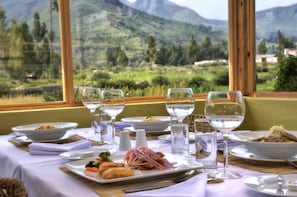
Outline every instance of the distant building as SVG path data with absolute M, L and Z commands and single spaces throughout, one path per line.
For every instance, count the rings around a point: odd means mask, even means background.
M 263 63 L 265 62 L 269 64 L 276 64 L 277 62 L 277 58 L 275 54 L 266 54 L 262 55 L 258 54 L 256 56 L 256 63 Z
M 220 59 L 216 60 L 209 60 L 195 61 L 194 64 L 195 65 L 212 64 L 210 63 L 227 63 L 227 60 L 223 59 Z
M 284 55 L 286 56 L 290 55 L 295 56 L 297 56 L 297 49 L 295 48 L 287 48 L 285 49 L 284 50 Z

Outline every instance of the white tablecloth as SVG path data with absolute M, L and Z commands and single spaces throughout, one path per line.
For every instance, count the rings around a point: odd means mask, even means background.
M 78 180 L 71 176 L 63 172 L 59 168 L 68 161 L 58 156 L 33 156 L 26 152 L 16 147 L 7 140 L 14 136 L 8 135 L 4 136 L 0 136 L 0 160 L 1 164 L 0 173 L 0 177 L 17 177 L 23 180 L 28 191 L 30 197 L 74 197 L 98 197 L 98 195 L 96 194 Z M 211 184 L 207 185 L 206 192 L 206 197 L 234 196 L 247 197 L 251 196 L 256 197 L 261 197 L 268 196 L 250 190 L 244 185 L 243 180 L 252 176 L 260 175 L 260 172 L 251 171 L 244 169 L 230 166 L 230 169 L 238 171 L 243 177 L 239 179 L 231 180 L 227 180 L 223 183 L 217 184 Z M 170 143 L 162 140 L 155 140 L 151 141 L 148 141 L 148 146 L 155 150 L 166 152 L 170 152 Z M 69 132 L 82 134 L 81 132 L 86 129 L 75 129 Z M 133 148 L 135 143 L 133 140 L 131 143 Z M 194 147 L 194 144 L 191 144 L 191 151 Z M 221 163 L 218 167 L 222 167 Z

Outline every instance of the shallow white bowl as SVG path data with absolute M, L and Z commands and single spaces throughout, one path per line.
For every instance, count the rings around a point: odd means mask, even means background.
M 296 155 L 297 153 L 297 142 L 290 143 L 272 142 L 262 142 L 250 141 L 258 138 L 269 135 L 272 131 L 246 131 L 248 132 L 244 132 L 235 134 L 231 133 L 230 135 L 230 139 L 231 139 L 238 142 L 243 145 L 251 152 L 257 155 L 263 156 L 268 158 L 279 159 L 284 159 L 289 158 Z M 297 131 L 287 131 L 290 133 L 296 136 L 297 136 Z
M 160 121 L 154 122 L 144 122 L 145 116 L 139 116 L 137 117 L 132 117 L 122 118 L 121 121 L 127 123 L 131 124 L 134 128 L 135 129 L 144 129 L 147 131 L 162 131 L 166 129 L 169 125 L 170 121 L 170 117 L 168 116 L 153 116 L 155 117 L 159 119 L 160 119 Z
M 12 128 L 12 131 L 23 134 L 24 135 L 33 141 L 37 142 L 41 142 L 52 141 L 57 140 L 63 137 L 67 131 L 71 129 L 76 128 L 78 124 L 73 122 L 49 122 L 47 123 L 39 123 L 23 125 L 17 126 Z M 37 128 L 42 125 L 52 125 L 56 127 L 57 128 L 49 129 L 42 129 L 38 130 Z

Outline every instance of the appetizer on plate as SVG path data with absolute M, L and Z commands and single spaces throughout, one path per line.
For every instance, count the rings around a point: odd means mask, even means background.
M 292 143 L 297 142 L 297 137 L 294 135 L 290 133 L 281 125 L 279 126 L 274 126 L 270 128 L 271 133 L 267 136 L 261 137 L 253 140 L 253 141 L 262 142 L 273 142 Z
M 133 176 L 134 174 L 131 168 L 125 165 L 124 163 L 120 162 L 113 162 L 110 157 L 110 152 L 106 151 L 107 152 L 102 152 L 98 155 L 100 156 L 94 160 L 90 161 L 89 162 L 89 163 L 85 165 L 85 174 L 92 177 L 97 177 L 97 175 L 99 175 L 104 179 L 109 179 Z
M 130 149 L 126 154 L 125 157 L 125 161 L 128 165 L 129 166 L 135 169 L 142 170 L 148 170 L 153 169 L 162 170 L 169 169 L 173 167 L 173 163 L 170 163 L 165 157 L 164 159 L 164 154 L 161 152 L 155 152 L 152 150 L 146 147 L 138 147 L 134 149 Z

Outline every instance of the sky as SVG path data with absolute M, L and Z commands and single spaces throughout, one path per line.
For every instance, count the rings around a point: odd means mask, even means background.
M 203 17 L 210 19 L 219 19 L 226 20 L 228 15 L 227 12 L 228 14 L 227 4 L 228 0 L 169 0 L 179 5 L 182 5 L 190 8 L 194 10 L 200 15 Z M 297 3 L 297 0 L 256 0 L 256 11 L 262 10 L 274 7 L 291 5 Z M 209 7 L 209 10 L 204 8 Z
M 228 13 L 227 4 L 228 0 L 170 0 L 170 1 L 182 6 L 188 7 L 196 11 L 197 13 L 203 17 L 210 19 L 216 19 L 227 20 Z M 297 3 L 297 0 L 256 0 L 256 11 L 262 10 L 274 7 L 291 5 Z M 135 0 L 128 0 L 132 2 L 137 1 Z M 205 9 L 205 8 L 209 8 L 210 9 Z

